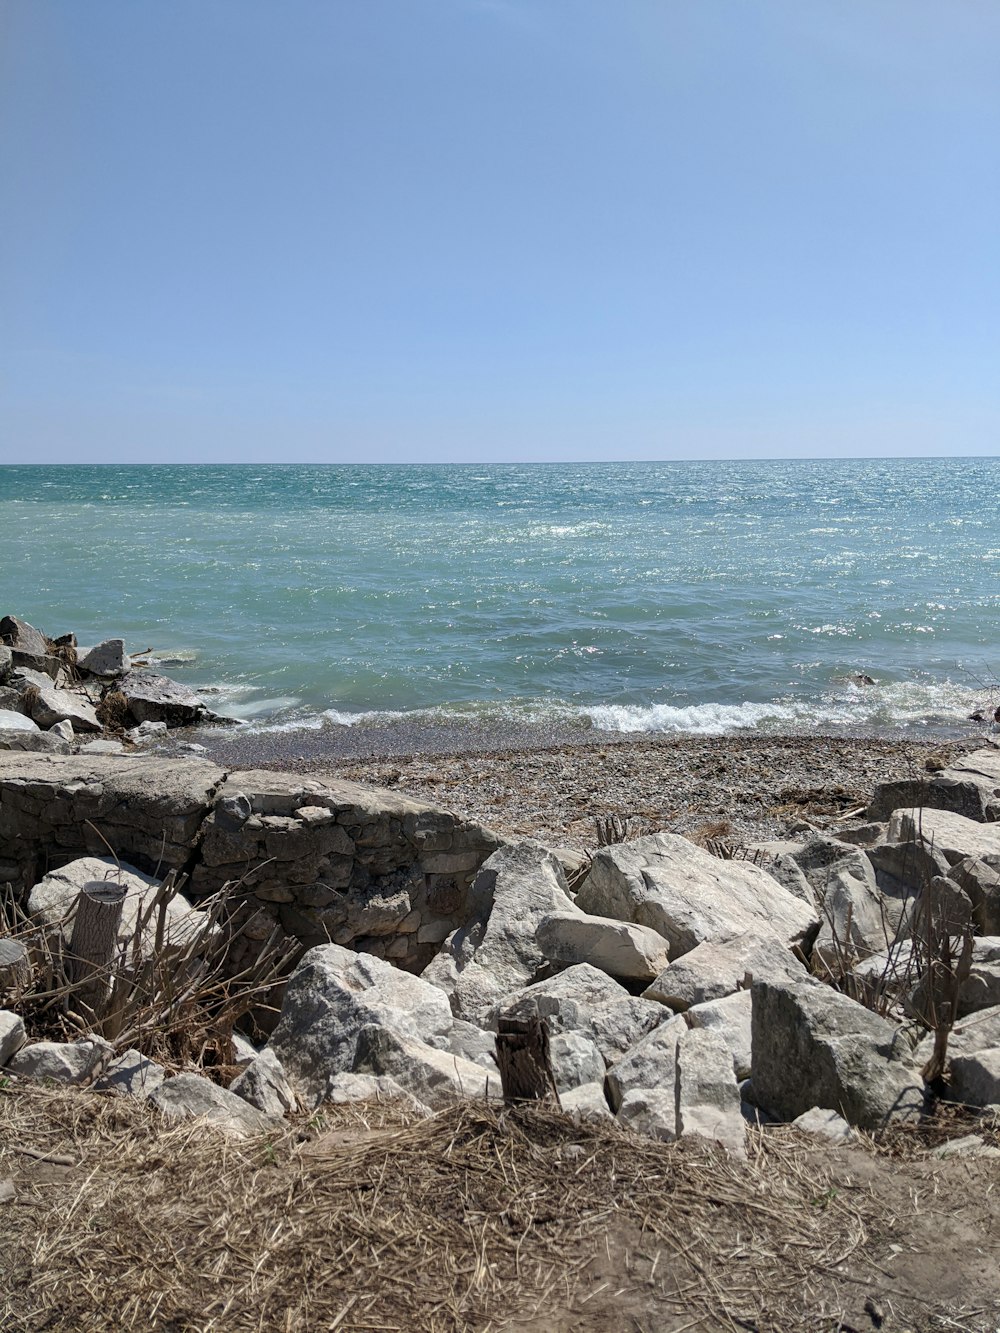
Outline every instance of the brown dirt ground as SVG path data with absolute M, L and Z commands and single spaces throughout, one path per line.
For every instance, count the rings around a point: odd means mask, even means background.
M 928 1134 L 834 1149 L 785 1129 L 751 1133 L 750 1161 L 741 1165 L 699 1143 L 658 1144 L 607 1126 L 580 1125 L 541 1107 L 510 1112 L 466 1105 L 411 1125 L 391 1107 L 332 1108 L 263 1139 L 233 1142 L 201 1124 L 167 1125 L 142 1104 L 93 1093 L 47 1090 L 9 1080 L 0 1090 L 0 1181 L 11 1180 L 15 1198 L 0 1204 L 0 1328 L 11 1333 L 105 1330 L 398 1330 L 536 1330 L 541 1333 L 682 1333 L 686 1330 L 837 1331 L 997 1330 L 1000 1321 L 1000 1161 L 931 1158 Z M 969 1128 L 950 1123 L 938 1137 Z

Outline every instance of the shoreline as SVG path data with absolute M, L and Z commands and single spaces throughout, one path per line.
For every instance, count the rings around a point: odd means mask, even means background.
M 263 768 L 320 774 L 387 788 L 452 809 L 507 836 L 530 836 L 551 844 L 591 849 L 598 843 L 595 821 L 613 815 L 629 821 L 629 837 L 662 830 L 744 844 L 789 836 L 805 824 L 818 828 L 869 802 L 876 783 L 931 771 L 989 742 L 983 732 L 952 740 L 891 736 L 771 735 L 740 733 L 718 736 L 606 733 L 585 742 L 537 729 L 499 729 L 471 734 L 468 727 L 436 732 L 438 741 L 465 740 L 451 749 L 415 748 L 411 731 L 407 753 L 387 745 L 367 754 L 318 743 L 319 732 L 198 734 L 209 759 L 235 770 Z

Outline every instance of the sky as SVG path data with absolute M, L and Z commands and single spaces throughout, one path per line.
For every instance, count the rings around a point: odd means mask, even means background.
M 997 454 L 1000 441 L 1000 6 L 993 0 L 177 0 L 0 0 L 0 462 L 425 462 Z

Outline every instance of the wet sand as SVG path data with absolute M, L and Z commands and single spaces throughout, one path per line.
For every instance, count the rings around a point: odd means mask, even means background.
M 198 738 L 215 761 L 232 769 L 261 767 L 322 774 L 390 788 L 446 807 L 510 835 L 530 835 L 554 845 L 565 844 L 588 849 L 597 844 L 597 821 L 613 815 L 629 822 L 629 836 L 663 829 L 737 844 L 801 833 L 806 825 L 822 828 L 866 806 L 877 782 L 924 773 L 986 743 L 982 733 L 951 741 L 882 737 L 728 735 L 723 737 L 602 734 L 588 741 L 532 730 L 429 727 L 427 736 L 397 729 L 364 735 L 356 728 L 278 733 L 204 731 Z

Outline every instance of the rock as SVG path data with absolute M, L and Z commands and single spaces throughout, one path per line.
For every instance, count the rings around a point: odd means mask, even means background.
M 256 1109 L 234 1093 L 215 1084 L 197 1074 L 181 1073 L 165 1081 L 149 1095 L 148 1099 L 169 1121 L 203 1119 L 228 1135 L 241 1138 L 264 1134 L 280 1127 L 281 1121 Z
M 977 1055 L 981 1052 L 1000 1047 L 1000 1005 L 992 1008 L 981 1010 L 957 1022 L 949 1035 L 948 1054 L 952 1060 L 960 1056 Z M 912 1056 L 912 1062 L 915 1068 L 921 1068 L 932 1056 L 935 1034 L 929 1033 L 917 1045 Z
M 48 644 L 44 635 L 28 623 L 13 616 L 4 616 L 0 621 L 0 641 L 13 651 L 35 656 L 46 656 L 48 652 Z
M 602 1080 L 577 1085 L 564 1091 L 560 1091 L 560 1102 L 562 1111 L 573 1118 L 574 1122 L 610 1120 L 613 1118 L 604 1095 Z
M 72 742 L 75 738 L 75 733 L 72 724 L 67 718 L 56 723 L 49 729 L 51 734 L 58 736 L 68 742 Z M 98 744 L 98 742 L 93 742 L 90 744 Z
M 430 1034 L 427 1038 L 427 1043 L 437 1049 L 447 1051 L 480 1065 L 494 1075 L 498 1072 L 494 1057 L 495 1049 L 495 1035 L 463 1020 L 457 1019 L 445 1035 Z
M 11 1203 L 16 1197 L 16 1191 L 12 1180 L 8 1178 L 4 1178 L 0 1180 L 0 1204 Z
M 886 842 L 868 849 L 866 853 L 876 873 L 876 882 L 881 888 L 886 878 L 885 890 L 898 893 L 897 886 L 901 886 L 911 894 L 917 894 L 932 878 L 949 874 L 949 861 L 930 844 L 917 841 L 907 841 L 899 843 Z
M 166 1071 L 162 1066 L 144 1056 L 136 1049 L 129 1049 L 108 1064 L 103 1074 L 93 1085 L 97 1091 L 107 1091 L 119 1096 L 146 1098 L 165 1081 Z
M 232 1063 L 243 1068 L 256 1058 L 260 1053 L 250 1040 L 237 1030 L 232 1033 L 232 1044 L 233 1052 Z
M 499 1100 L 501 1093 L 499 1073 L 491 1077 L 482 1066 L 433 1048 L 415 1037 L 395 1033 L 382 1026 L 366 1025 L 358 1034 L 353 1072 L 390 1076 L 407 1092 L 432 1109 L 441 1109 L 457 1099 L 483 1099 L 491 1092 Z
M 279 1118 L 298 1110 L 298 1100 L 277 1057 L 271 1049 L 265 1049 L 249 1063 L 230 1085 L 230 1091 L 261 1111 Z
M 33 719 L 18 711 L 6 708 L 0 708 L 0 730 L 12 731 L 39 732 L 39 727 Z
M 77 649 L 77 667 L 82 670 L 101 677 L 117 677 L 130 673 L 132 666 L 131 660 L 124 650 L 124 641 L 120 639 L 108 639 L 93 647 Z
M 868 849 L 876 846 L 885 842 L 887 824 L 882 821 L 875 821 L 846 826 L 835 825 L 835 832 L 832 827 L 829 833 L 840 841 L 850 845 Z
M 82 695 L 50 685 L 40 689 L 31 706 L 32 718 L 43 727 L 51 727 L 64 720 L 69 721 L 75 732 L 100 732 L 102 728 L 92 704 Z
M 819 924 L 815 914 L 765 871 L 747 862 L 726 861 L 716 858 L 678 835 L 660 833 L 602 849 L 594 856 L 592 868 L 577 897 L 577 906 L 587 913 L 615 917 L 649 927 L 667 939 L 671 957 L 676 959 L 706 940 L 728 939 L 741 933 L 776 937 L 789 946 L 808 946 Z
M 978 1135 L 972 1134 L 948 1141 L 931 1151 L 931 1157 L 938 1159 L 959 1158 L 1000 1158 L 1000 1148 L 986 1145 L 982 1137 Z
M 13 687 L 0 686 L 0 710 L 8 710 L 28 718 L 28 706 L 22 693 Z
M 111 1058 L 111 1047 L 99 1038 L 91 1038 L 69 1043 L 43 1041 L 24 1046 L 6 1064 L 8 1072 L 24 1078 L 39 1080 L 46 1079 L 65 1084 L 78 1085 L 89 1082 Z
M 31 730 L 0 727 L 0 750 L 17 751 L 49 754 L 68 755 L 72 752 L 70 743 L 61 736 L 41 731 L 33 722 Z
M 948 873 L 967 894 L 971 902 L 973 919 L 978 930 L 986 936 L 1000 935 L 1000 853 L 993 853 L 980 857 L 968 857 L 954 864 Z
M 849 1143 L 858 1136 L 845 1119 L 834 1111 L 817 1107 L 812 1107 L 792 1121 L 792 1126 L 802 1132 L 828 1141 L 835 1144 Z
M 793 981 L 755 981 L 752 988 L 752 1081 L 755 1101 L 779 1119 L 791 1121 L 816 1105 L 837 1110 L 855 1127 L 874 1130 L 890 1121 L 918 1119 L 925 1099 L 923 1087 L 903 1057 L 910 1054 L 896 1026 L 812 978 Z
M 290 1084 L 308 1106 L 317 1106 L 324 1098 L 329 1079 L 337 1073 L 353 1071 L 359 1034 L 366 1025 L 377 1025 L 396 1035 L 423 1040 L 426 1034 L 446 1035 L 454 1022 L 446 994 L 433 985 L 369 955 L 356 954 L 335 944 L 308 950 L 287 984 L 280 1019 L 268 1045 L 285 1069 Z
M 777 855 L 762 867 L 790 893 L 808 906 L 814 912 L 817 906 L 816 897 L 809 882 L 794 858 L 793 851 Z M 797 844 L 794 850 L 798 850 Z
M 554 962 L 568 964 L 587 963 L 615 978 L 644 982 L 652 980 L 670 962 L 667 941 L 650 928 L 609 918 L 561 912 L 544 916 L 539 923 L 536 938 L 544 957 Z
M 587 1034 L 576 1031 L 557 1033 L 550 1038 L 550 1060 L 557 1089 L 560 1095 L 584 1084 L 597 1083 L 603 1088 L 606 1066 L 605 1060 L 597 1046 Z
M 974 1054 L 964 1055 L 953 1055 L 950 1064 L 950 1093 L 953 1098 L 972 1106 L 983 1107 L 1000 1102 L 1000 1047 L 993 1047 Z
M 49 926 L 63 924 L 67 938 L 71 935 L 77 900 L 85 885 L 91 882 L 109 880 L 125 885 L 127 891 L 117 933 L 119 945 L 133 939 L 140 915 L 160 889 L 158 881 L 129 865 L 106 857 L 82 857 L 48 873 L 33 887 L 28 900 L 28 912 L 36 921 Z M 168 951 L 177 950 L 187 945 L 193 935 L 203 929 L 207 919 L 178 894 L 167 902 L 163 946 Z M 144 957 L 150 957 L 155 949 L 157 922 L 155 912 L 145 924 L 141 951 Z
M 619 1124 L 644 1137 L 672 1143 L 677 1137 L 677 1118 L 675 1089 L 672 1084 L 668 1089 L 648 1088 L 636 1089 L 627 1093 L 621 1103 L 616 1117 Z
M 676 1079 L 676 1053 L 678 1040 L 688 1029 L 685 1017 L 678 1015 L 663 1024 L 637 1042 L 608 1069 L 605 1082 L 607 1097 L 612 1110 L 617 1112 L 628 1093 L 640 1089 L 655 1089 L 668 1090 L 673 1098 Z
M 759 938 L 749 934 L 732 938 L 704 942 L 667 967 L 643 993 L 643 997 L 662 1003 L 679 1012 L 735 993 L 749 972 L 752 978 L 785 979 L 806 975 L 806 968 L 784 945 L 772 937 Z
M 116 683 L 115 689 L 124 696 L 133 719 L 140 724 L 145 721 L 163 721 L 169 726 L 182 726 L 196 723 L 204 718 L 207 709 L 200 697 L 187 687 L 165 677 L 146 670 L 133 670 Z
M 424 971 L 423 977 L 448 993 L 455 1016 L 480 1022 L 488 1009 L 516 989 L 533 981 L 546 959 L 535 937 L 540 920 L 553 912 L 576 914 L 559 860 L 535 842 L 525 841 L 499 849 L 485 861 L 470 888 L 470 923 L 449 936 L 441 950 Z
M 166 722 L 144 721 L 127 732 L 128 737 L 133 743 L 167 735 L 168 729 Z
M 413 1097 L 390 1076 L 345 1072 L 333 1076 L 329 1082 L 325 1101 L 335 1105 L 359 1102 L 403 1102 L 409 1110 L 424 1118 L 433 1115 L 431 1109 Z
M 511 997 L 497 1010 L 500 1017 L 526 1019 L 536 1016 L 547 1019 L 552 1034 L 573 1031 L 583 1032 L 592 1039 L 607 1062 L 616 1059 L 668 1016 L 664 1008 L 654 1002 L 631 996 L 623 987 L 603 973 L 587 964 L 577 964 L 552 978 L 536 983 Z
M 25 1030 L 23 1021 L 19 1015 L 9 1010 L 0 1010 L 0 1067 L 4 1066 L 24 1045 L 26 1038 Z
M 745 1124 L 741 1112 L 741 1100 L 729 1046 L 718 1033 L 703 1029 L 693 1029 L 681 1034 L 677 1046 L 676 1106 L 677 1110 L 676 1131 L 679 1137 L 697 1135 L 722 1146 L 731 1154 L 738 1157 L 746 1157 Z
M 580 848 L 565 846 L 557 846 L 550 849 L 560 862 L 568 882 L 573 883 L 581 878 L 590 865 L 590 854 Z
M 931 778 L 909 778 L 879 784 L 875 789 L 873 800 L 867 811 L 867 818 L 874 820 L 890 819 L 897 810 L 919 806 L 949 812 L 980 822 L 988 820 L 992 794 L 990 787 L 970 775 L 961 777 L 940 773 Z
M 844 955 L 864 957 L 886 947 L 886 928 L 882 899 L 877 890 L 874 869 L 865 853 L 831 838 L 817 836 L 809 839 L 794 856 L 820 903 L 820 928 L 813 946 L 813 954 L 831 969 L 836 969 Z
M 929 844 L 953 866 L 968 857 L 1000 856 L 1000 824 L 994 823 L 988 824 L 980 823 L 951 812 L 925 808 L 896 809 L 889 822 L 888 838 L 892 842 L 905 842 L 920 839 Z
M 78 752 L 82 754 L 123 755 L 127 753 L 124 746 L 119 741 L 100 739 L 81 744 L 78 748 Z
M 12 673 L 13 669 L 13 656 L 11 648 L 4 644 L 0 644 L 0 683 L 6 682 Z
M 752 1003 L 750 990 L 744 990 L 720 999 L 695 1006 L 685 1012 L 684 1017 L 689 1029 L 712 1031 L 722 1040 L 730 1054 L 735 1078 L 742 1080 L 750 1077 L 752 1065 Z

